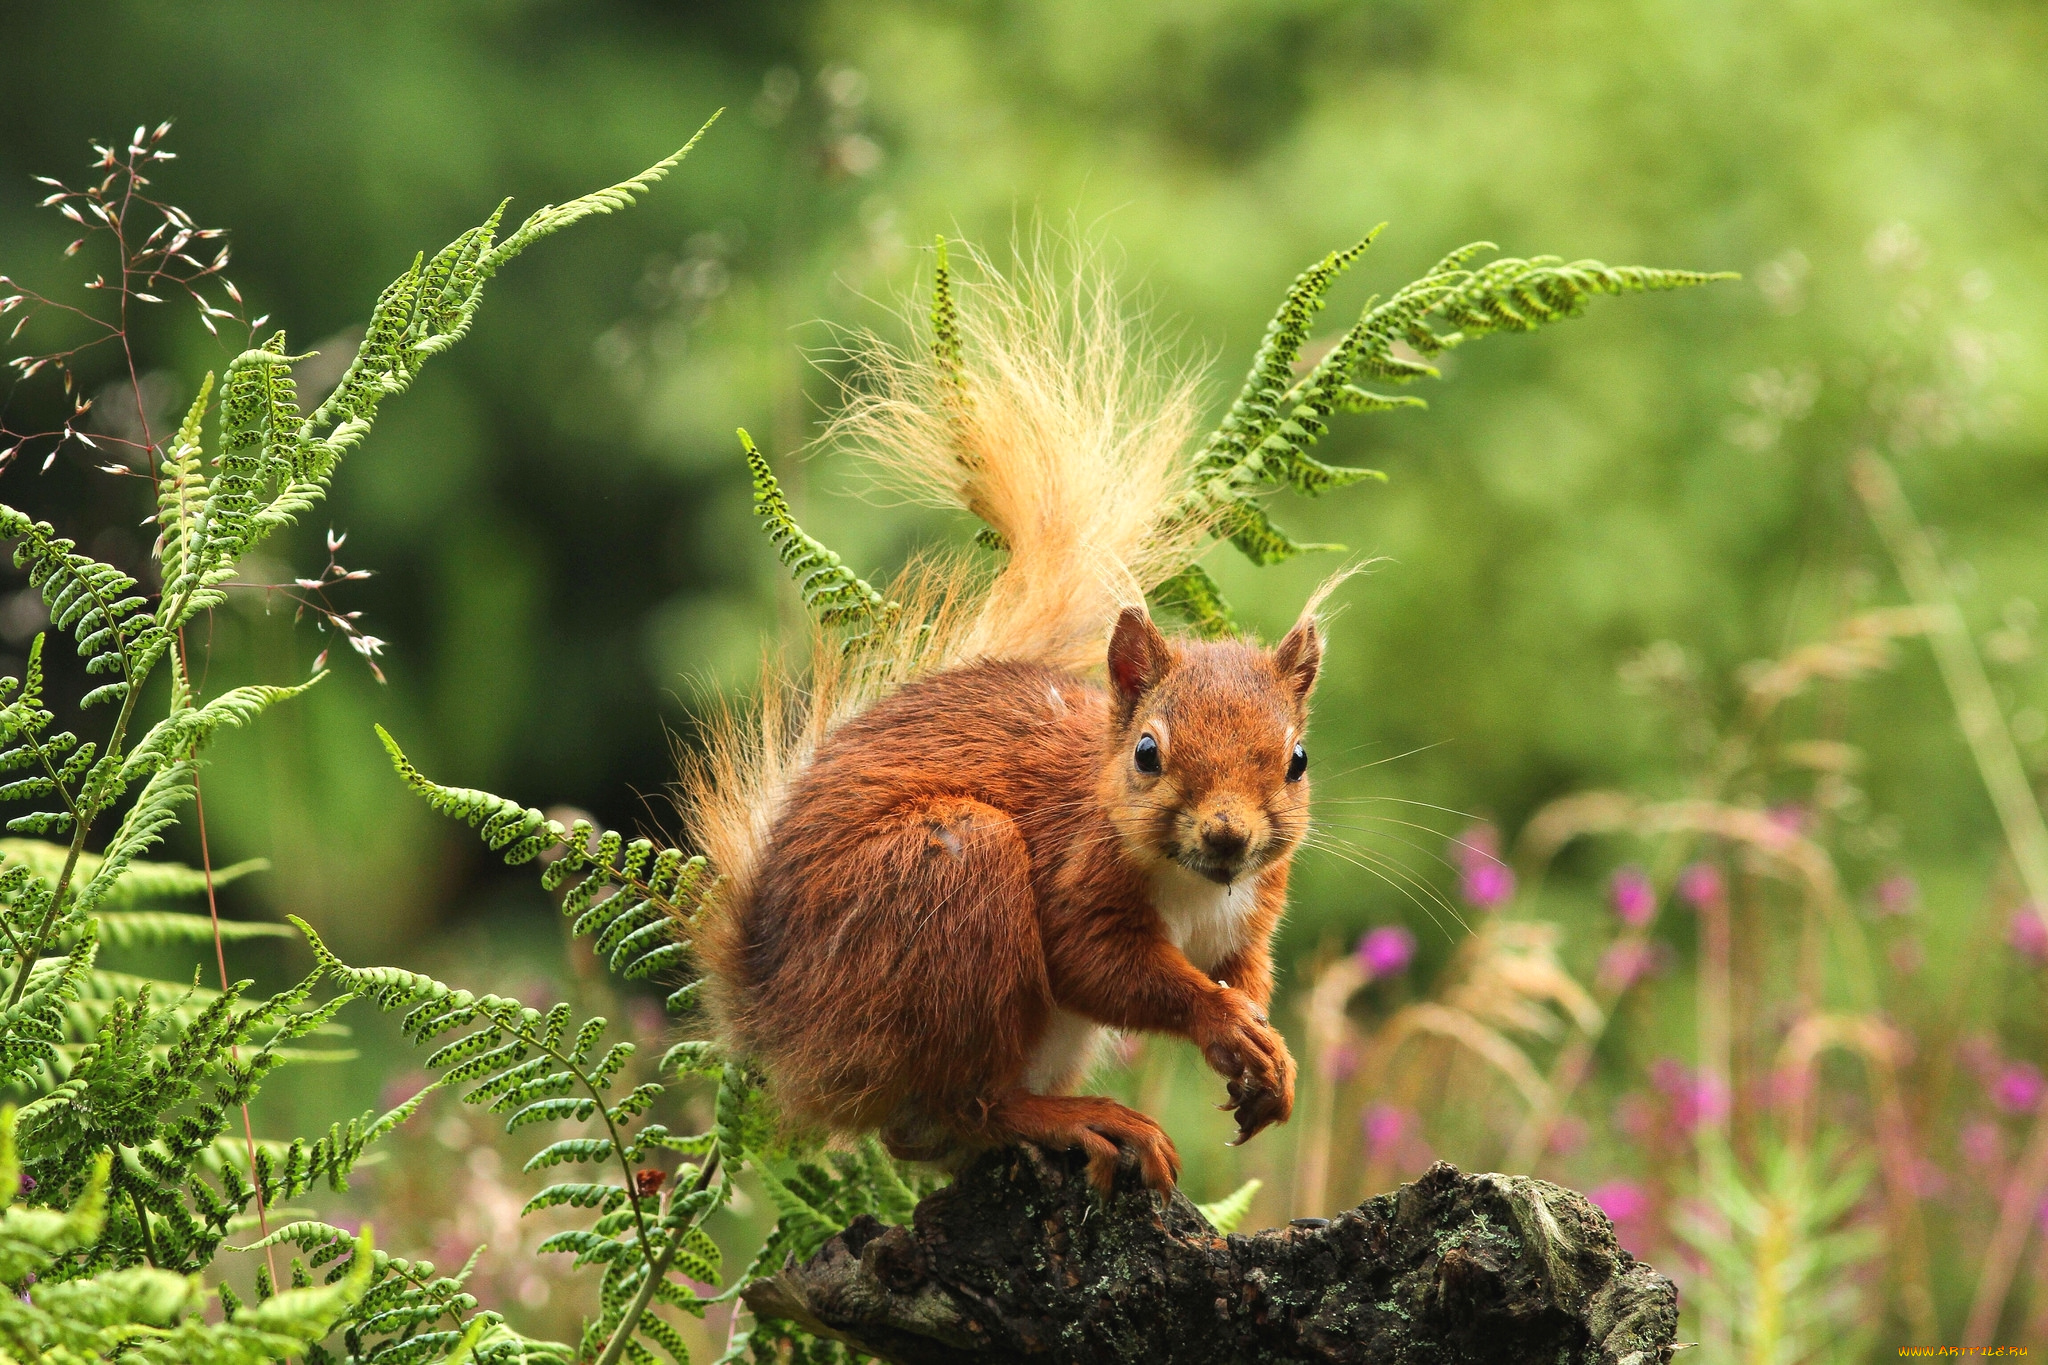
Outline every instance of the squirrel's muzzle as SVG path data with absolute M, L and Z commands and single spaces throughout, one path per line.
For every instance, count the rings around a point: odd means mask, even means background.
M 1227 883 L 1236 879 L 1266 841 L 1265 816 L 1241 800 L 1208 801 L 1196 812 L 1184 859 L 1194 870 L 1215 881 Z

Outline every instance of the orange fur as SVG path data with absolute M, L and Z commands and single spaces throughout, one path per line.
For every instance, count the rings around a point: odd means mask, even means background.
M 1009 557 L 992 577 L 961 561 L 916 563 L 891 589 L 907 608 L 885 636 L 849 659 L 821 646 L 805 679 L 771 669 L 758 717 L 724 717 L 684 776 L 691 833 L 725 877 L 697 927 L 718 1027 L 729 1045 L 764 1068 L 791 1118 L 837 1131 L 880 1130 L 896 1152 L 927 1157 L 1020 1139 L 1086 1150 L 1094 1179 L 1106 1186 L 1121 1146 L 1133 1149 L 1149 1184 L 1171 1186 L 1179 1160 L 1156 1123 L 1109 1100 L 1063 1095 L 1084 1077 L 1096 1028 L 1157 1030 L 1189 1037 L 1226 1081 L 1242 1140 L 1291 1112 L 1295 1064 L 1263 1014 L 1271 994 L 1270 939 L 1283 910 L 1289 861 L 1307 826 L 1308 782 L 1290 766 L 1321 655 L 1313 607 L 1279 646 L 1168 641 L 1143 612 L 1143 592 L 1186 564 L 1203 527 L 1186 513 L 1192 400 L 1184 382 L 1157 382 L 1098 274 L 1062 292 L 1047 289 L 1042 271 L 963 299 L 966 398 L 924 365 L 874 344 L 865 355 L 867 390 L 834 428 L 914 488 L 973 510 L 1002 535 Z

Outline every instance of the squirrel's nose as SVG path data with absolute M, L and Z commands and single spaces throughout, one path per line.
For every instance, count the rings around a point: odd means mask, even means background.
M 1233 861 L 1243 856 L 1248 845 L 1248 834 L 1234 823 L 1222 821 L 1210 822 L 1203 830 L 1201 837 L 1204 848 L 1211 855 L 1219 859 Z

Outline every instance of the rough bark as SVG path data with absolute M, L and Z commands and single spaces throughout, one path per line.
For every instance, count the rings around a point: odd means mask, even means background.
M 912 1225 L 892 1228 L 863 1217 L 827 1242 L 814 1256 L 750 1287 L 744 1297 L 759 1317 L 787 1320 L 898 1365 L 1202 1362 L 1374 1362 L 1378 1365 L 1436 1365 L 1469 1361 L 1562 1365 L 1669 1365 L 1678 1319 L 1673 1283 L 1619 1248 L 1609 1221 L 1576 1192 L 1526 1177 L 1463 1174 L 1448 1164 L 1320 1225 L 1314 1219 L 1255 1235 L 1219 1236 L 1182 1194 L 1162 1203 L 1126 1169 L 1106 1202 L 1089 1189 L 1078 1157 L 1022 1147 L 986 1154 L 918 1206 Z

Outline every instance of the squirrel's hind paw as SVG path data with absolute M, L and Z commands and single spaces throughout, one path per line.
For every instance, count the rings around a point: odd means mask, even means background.
M 1121 1114 L 1091 1122 L 1074 1130 L 1073 1141 L 1089 1155 L 1089 1183 L 1105 1197 L 1111 1193 L 1117 1169 L 1129 1152 L 1148 1188 L 1168 1194 L 1177 1186 L 1180 1166 L 1177 1150 L 1163 1131 L 1148 1117 L 1118 1105 Z
M 1058 1150 L 1080 1149 L 1088 1156 L 1090 1183 L 1105 1196 L 1111 1191 L 1124 1151 L 1130 1151 L 1147 1186 L 1164 1194 L 1176 1188 L 1181 1164 L 1175 1147 L 1159 1125 L 1147 1116 L 1108 1098 L 1091 1096 L 1047 1096 L 1018 1092 L 1001 1102 L 992 1118 L 1012 1136 Z

